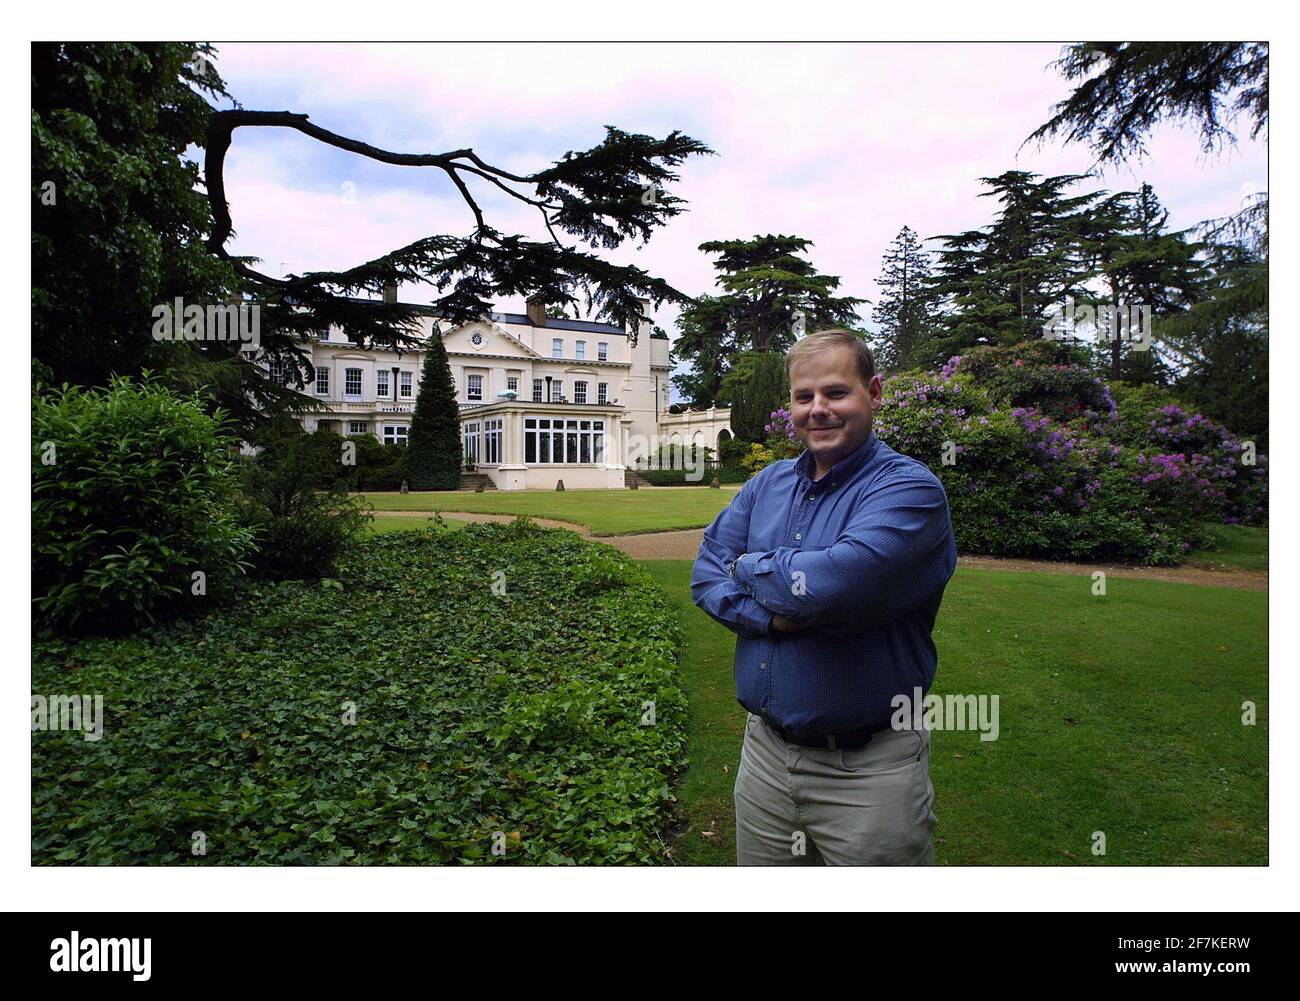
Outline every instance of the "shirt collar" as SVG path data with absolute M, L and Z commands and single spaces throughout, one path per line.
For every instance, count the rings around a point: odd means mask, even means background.
M 819 483 L 829 484 L 829 489 L 834 489 L 851 477 L 874 453 L 878 440 L 873 429 L 866 440 L 857 448 L 834 464 Z M 814 482 L 815 462 L 811 452 L 806 449 L 797 459 L 795 465 L 796 472 L 810 483 Z

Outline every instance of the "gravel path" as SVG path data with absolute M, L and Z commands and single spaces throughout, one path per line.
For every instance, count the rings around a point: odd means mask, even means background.
M 1164 581 L 1262 591 L 1268 591 L 1268 573 L 1263 571 L 1235 570 L 1216 570 L 1193 567 L 1151 567 L 1108 564 L 1089 564 L 1004 558 L 962 556 L 958 559 L 960 567 L 1009 571 L 1089 575 L 1098 569 L 1113 577 Z M 695 559 L 702 541 L 703 529 L 695 529 L 614 536 L 592 536 L 583 525 L 544 518 L 532 518 L 534 522 L 544 527 L 569 529 L 595 541 L 614 546 L 637 559 Z M 442 511 L 444 518 L 470 522 L 511 522 L 516 515 L 455 512 Z M 385 511 L 379 514 L 429 518 L 429 511 Z

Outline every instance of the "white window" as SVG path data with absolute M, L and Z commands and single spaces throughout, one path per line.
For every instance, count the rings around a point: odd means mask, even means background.
M 608 342 L 598 342 L 598 360 L 603 361 L 608 360 Z
M 579 380 L 574 383 L 574 403 L 585 404 L 587 401 L 587 381 Z
M 288 380 L 288 368 L 284 361 L 277 359 L 272 359 L 269 363 L 269 375 L 272 380 L 281 385 L 285 385 Z
M 495 418 L 484 421 L 483 457 L 482 461 L 486 464 L 499 464 L 502 460 L 502 438 L 503 418 Z
M 398 425 L 383 425 L 383 432 L 382 439 L 384 444 L 406 444 L 407 440 L 408 426 L 404 424 Z
M 604 421 L 566 418 L 525 417 L 525 462 L 535 464 L 558 463 L 603 463 L 604 443 Z
M 555 379 L 552 383 L 552 393 L 551 400 L 554 402 L 564 402 L 564 385 L 563 380 Z
M 600 382 L 597 389 L 597 404 L 605 404 L 608 402 L 607 397 L 608 383 Z
M 318 395 L 328 395 L 329 391 L 329 369 L 326 367 L 316 367 L 316 377 L 315 390 Z
M 404 398 L 411 398 L 413 391 L 413 373 L 409 371 L 402 371 L 400 374 L 400 395 Z
M 366 421 L 348 421 L 348 433 L 351 435 L 360 435 L 368 433 L 368 425 Z
M 345 371 L 345 396 L 360 398 L 362 391 L 362 370 L 359 368 L 347 368 Z
M 553 339 L 552 348 L 552 356 L 555 358 L 559 358 L 563 357 L 563 339 L 558 337 Z
M 476 400 L 481 401 L 483 397 L 483 389 L 482 384 L 483 378 L 481 374 L 469 374 L 467 377 L 467 399 L 472 401 Z
M 544 383 L 542 379 L 533 379 L 533 402 L 544 402 Z
M 388 396 L 389 390 L 389 372 L 384 369 L 376 369 L 376 390 L 377 396 L 382 397 Z
M 479 460 L 480 422 L 465 423 L 463 433 L 463 461 L 467 464 L 476 464 Z
M 575 347 L 575 358 L 580 359 L 585 359 L 585 354 L 586 344 L 585 340 L 577 340 Z
M 507 376 L 507 390 L 518 392 L 518 384 L 519 380 L 517 376 Z

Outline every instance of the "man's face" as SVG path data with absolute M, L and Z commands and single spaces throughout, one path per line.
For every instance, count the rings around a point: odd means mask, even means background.
M 796 362 L 790 371 L 792 420 L 796 434 L 813 456 L 819 476 L 867 440 L 871 431 L 874 412 L 880 406 L 882 387 L 879 375 L 873 376 L 869 387 L 863 384 L 852 349 L 837 346 L 818 351 Z

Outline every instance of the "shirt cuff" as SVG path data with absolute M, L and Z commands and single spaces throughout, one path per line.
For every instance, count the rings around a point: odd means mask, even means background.
M 736 561 L 734 578 L 738 587 L 743 591 L 752 594 L 752 571 L 749 565 L 746 564 L 744 557 L 755 554 L 745 553 L 740 556 Z M 755 561 L 750 561 L 751 565 Z

